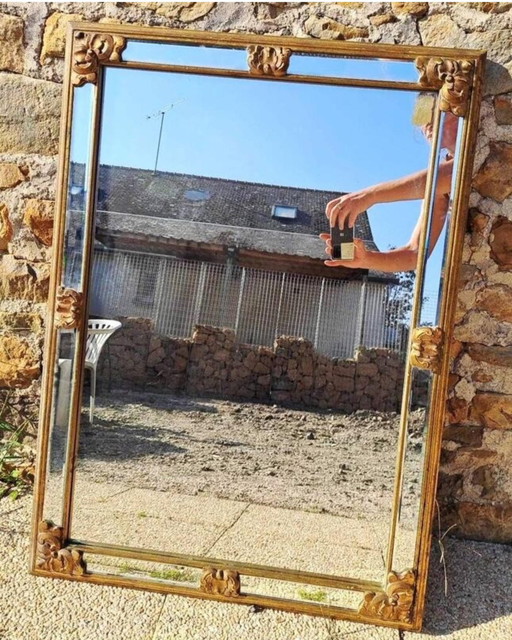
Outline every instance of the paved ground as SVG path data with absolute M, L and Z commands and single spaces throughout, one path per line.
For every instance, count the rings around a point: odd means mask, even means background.
M 400 640 L 397 631 L 266 610 L 255 614 L 250 608 L 135 591 L 35 578 L 27 574 L 28 534 L 31 500 L 27 497 L 13 503 L 7 500 L 0 500 L 0 639 L 5 640 L 229 640 L 338 640 L 342 638 L 353 640 Z M 509 640 L 512 636 L 512 547 L 454 540 L 445 540 L 448 577 L 448 597 L 444 596 L 444 576 L 435 547 L 429 586 L 428 604 L 423 637 L 432 638 L 439 636 L 455 640 Z M 405 640 L 413 640 L 416 634 L 404 633 Z

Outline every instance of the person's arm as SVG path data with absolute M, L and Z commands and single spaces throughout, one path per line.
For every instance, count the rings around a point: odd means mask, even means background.
M 331 227 L 338 225 L 341 229 L 347 220 L 349 227 L 353 227 L 358 216 L 372 206 L 376 204 L 418 199 L 424 198 L 426 186 L 427 169 L 404 177 L 374 185 L 358 191 L 347 194 L 329 202 L 326 207 L 326 215 L 329 219 L 329 223 Z M 450 193 L 453 168 L 453 160 L 449 160 L 439 165 L 436 193 L 441 195 Z
M 360 239 L 354 240 L 355 250 L 355 256 L 353 260 L 325 260 L 325 264 L 330 267 L 341 267 L 369 269 L 386 272 L 398 272 L 416 270 L 417 264 L 420 236 L 424 215 L 419 218 L 409 241 L 405 246 L 383 252 L 368 250 L 365 246 L 364 241 Z M 438 240 L 445 222 L 449 204 L 449 196 L 442 196 L 435 199 L 428 255 L 431 254 Z M 320 237 L 327 242 L 326 253 L 331 254 L 331 243 L 329 234 L 321 234 Z
M 355 238 L 354 242 L 355 248 L 353 260 L 327 260 L 323 263 L 329 267 L 344 267 L 356 269 L 368 269 L 386 272 L 397 272 L 414 270 L 416 268 L 417 256 L 417 251 L 407 246 L 383 252 L 373 251 L 366 248 L 363 240 Z M 330 254 L 330 247 L 329 234 L 321 234 L 320 237 L 328 242 L 328 247 L 325 252 Z

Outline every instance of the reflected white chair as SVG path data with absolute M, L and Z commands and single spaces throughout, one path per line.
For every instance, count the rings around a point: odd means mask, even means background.
M 93 422 L 93 415 L 95 406 L 96 386 L 96 371 L 102 349 L 110 336 L 122 326 L 121 322 L 109 319 L 90 319 L 88 322 L 88 331 L 85 361 L 85 368 L 90 370 L 90 397 L 89 420 L 91 425 Z

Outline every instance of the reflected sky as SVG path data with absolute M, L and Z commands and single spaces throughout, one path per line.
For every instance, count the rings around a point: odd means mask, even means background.
M 162 117 L 159 112 L 165 111 L 157 170 L 163 171 L 339 192 L 350 192 L 423 169 L 428 165 L 429 146 L 421 132 L 411 121 L 417 92 L 284 83 L 121 69 L 107 69 L 106 76 L 100 164 L 154 169 Z M 403 245 L 408 241 L 420 212 L 421 201 L 413 201 L 374 206 L 369 213 L 373 236 L 380 250 Z M 442 237 L 430 259 L 429 280 L 426 284 L 426 295 L 435 288 L 441 265 L 443 241 Z M 72 160 L 84 163 L 85 157 L 78 152 L 88 145 L 78 143 Z M 85 117 L 76 137 L 85 136 L 90 122 Z M 226 50 L 230 56 L 242 52 Z M 309 64 L 307 55 L 300 60 Z M 194 47 L 180 47 L 192 52 Z

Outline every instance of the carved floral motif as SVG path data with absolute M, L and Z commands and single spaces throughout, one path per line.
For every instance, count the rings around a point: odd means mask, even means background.
M 66 329 L 72 329 L 77 328 L 81 318 L 82 310 L 83 294 L 73 289 L 67 288 L 61 286 L 58 290 L 57 295 L 55 324 L 57 328 Z
M 402 573 L 391 572 L 388 576 L 388 583 L 384 592 L 378 593 L 369 592 L 365 594 L 364 599 L 359 609 L 359 613 L 370 618 L 376 618 L 380 620 L 402 622 L 410 622 L 412 617 L 412 607 L 414 599 L 415 576 L 413 570 L 409 570 Z
M 75 34 L 72 67 L 72 84 L 75 86 L 81 86 L 88 82 L 97 83 L 97 73 L 101 62 L 108 61 L 121 61 L 121 54 L 126 46 L 126 39 L 120 36 L 101 33 L 93 33 L 79 32 Z
M 441 364 L 443 333 L 441 327 L 417 327 L 413 330 L 412 337 L 410 360 L 411 365 L 419 368 L 431 370 L 438 374 Z
M 45 571 L 76 576 L 84 575 L 86 572 L 86 565 L 83 559 L 83 551 L 64 549 L 63 529 L 52 522 L 48 520 L 44 520 L 39 523 L 37 541 L 37 568 Z
M 205 568 L 201 579 L 200 588 L 203 592 L 231 597 L 237 597 L 240 593 L 240 577 L 238 572 L 232 570 L 209 568 Z
M 257 45 L 251 45 L 247 48 L 248 56 L 248 62 L 251 74 L 279 77 L 287 75 L 288 68 L 291 54 L 291 49 L 282 47 L 277 47 Z
M 448 111 L 457 116 L 462 116 L 466 114 L 468 100 L 473 78 L 474 63 L 467 60 L 455 60 L 440 58 L 434 58 L 418 57 L 415 62 L 421 75 L 418 81 L 421 86 L 432 87 L 440 90 L 440 111 Z

